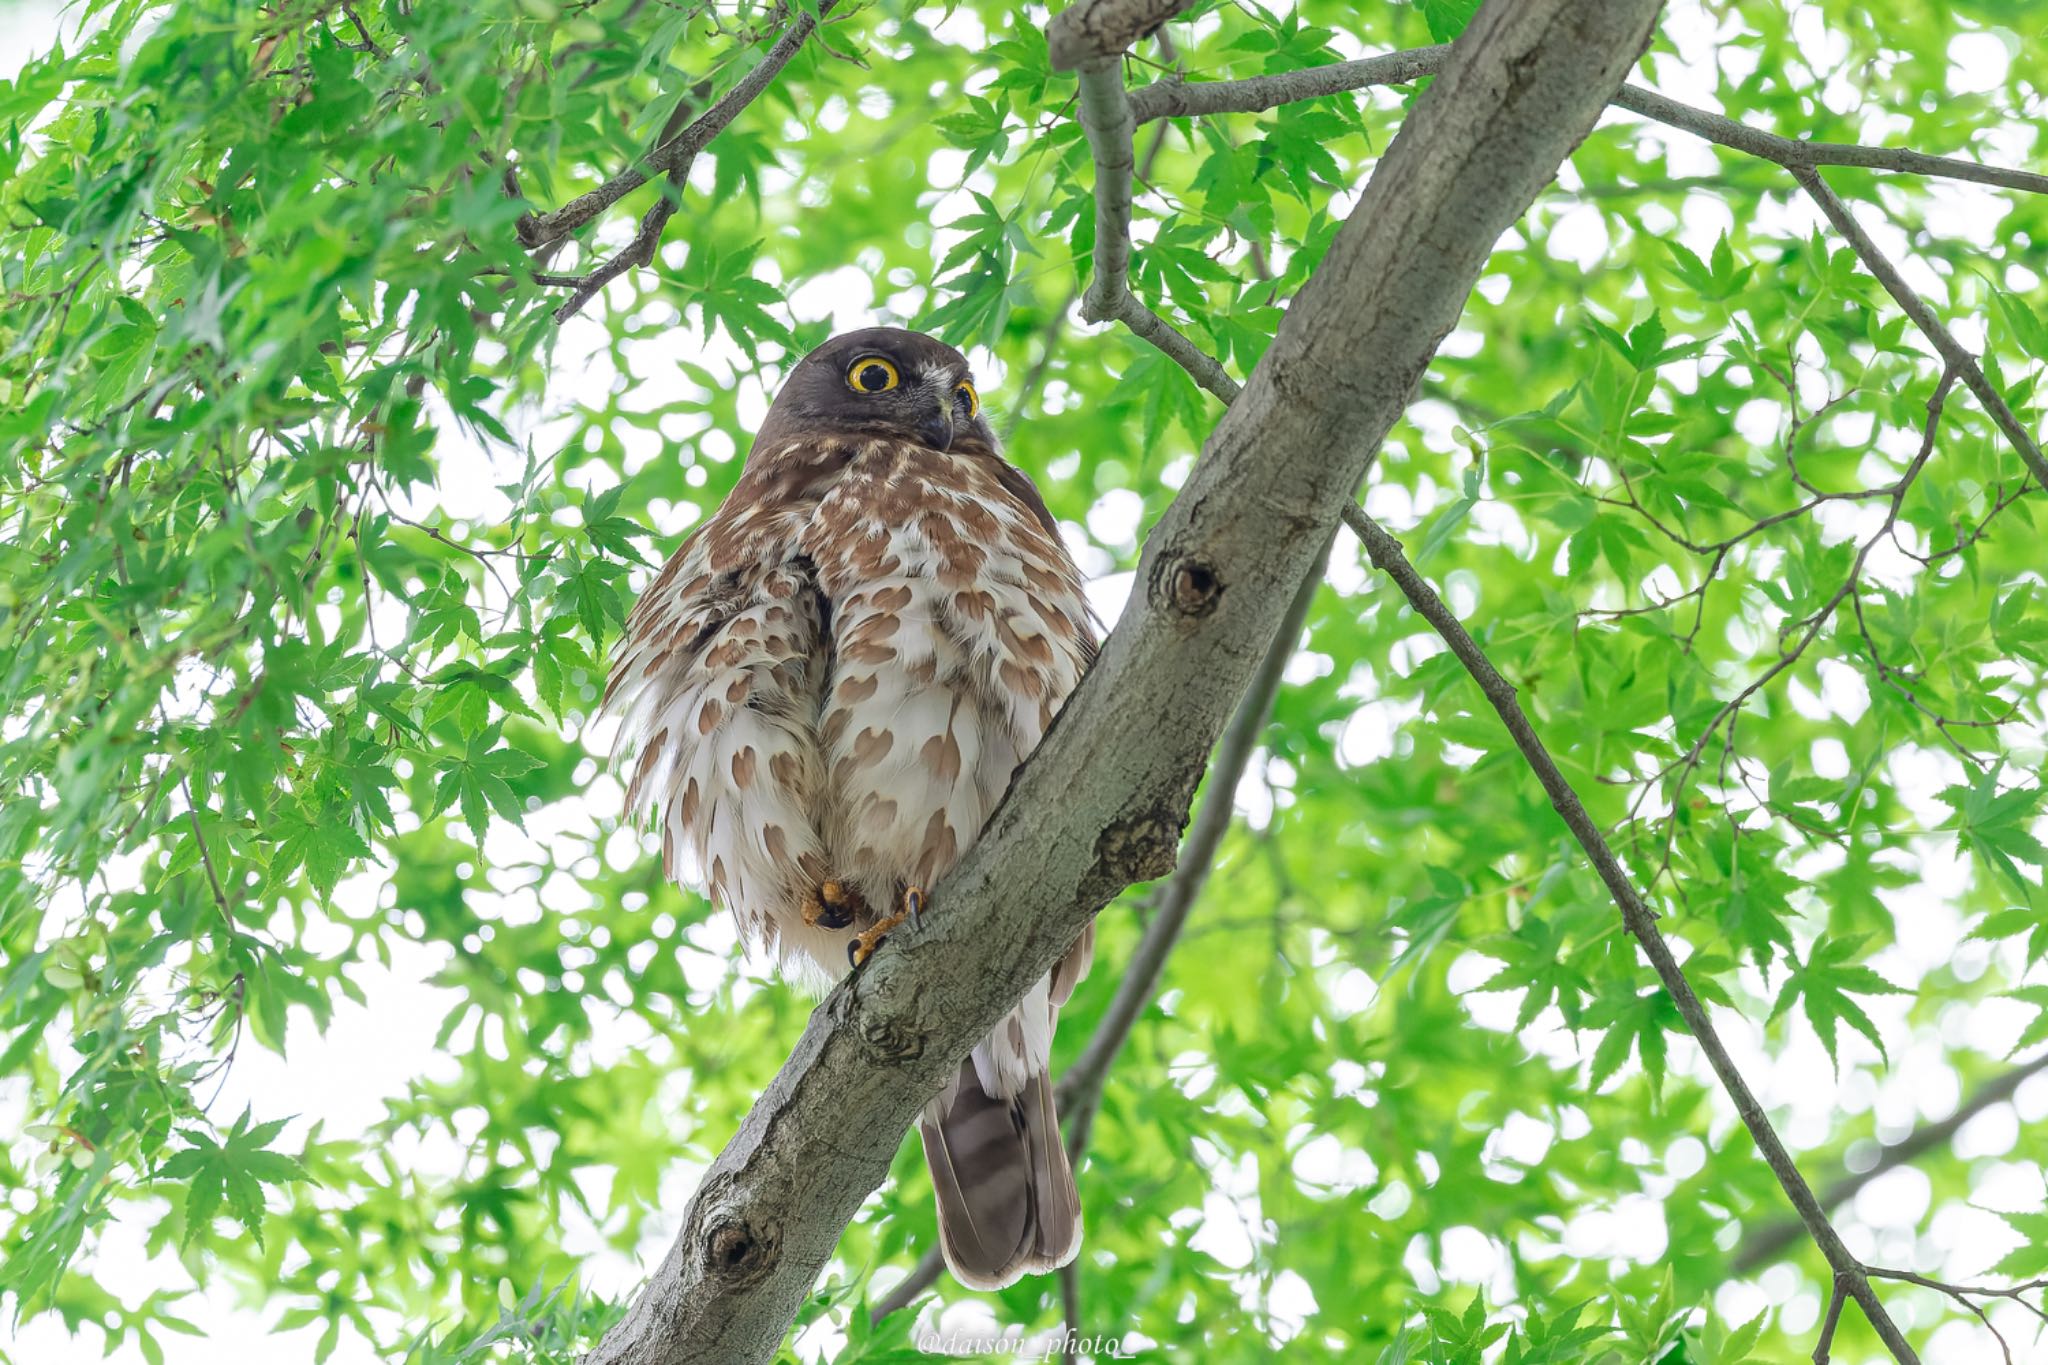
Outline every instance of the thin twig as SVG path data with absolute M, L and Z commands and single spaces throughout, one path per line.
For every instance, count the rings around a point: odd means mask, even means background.
M 1837 1275 L 1833 1284 L 1829 1303 L 1812 1359 L 1815 1365 L 1828 1365 L 1832 1343 L 1846 1298 L 1848 1286 L 1844 1276 Z
M 186 801 L 188 819 L 192 829 L 199 857 L 217 909 L 224 921 L 231 936 L 235 935 L 236 931 L 233 914 L 215 865 L 203 827 L 188 774 L 182 781 L 182 788 Z
M 1373 564 L 1396 583 L 1417 613 L 1435 629 L 1470 674 L 1500 718 L 1615 901 L 1626 929 L 1637 941 L 1813 1240 L 1900 1365 L 1918 1365 L 1918 1356 L 1891 1319 L 1868 1282 L 1862 1264 L 1848 1251 L 1720 1038 L 1711 1019 L 1656 924 L 1656 915 L 1637 891 L 1599 829 L 1533 729 L 1516 698 L 1516 689 L 1502 676 L 1443 601 L 1408 561 L 1399 542 L 1355 504 L 1346 504 L 1342 517 L 1362 541 Z
M 1928 1288 L 1944 1294 L 1972 1313 L 1998 1343 L 2006 1365 L 2014 1365 L 2010 1345 L 1992 1321 L 1987 1311 L 1971 1296 L 2008 1298 L 2048 1323 L 2048 1312 L 2026 1301 L 2022 1296 L 2023 1292 L 2038 1289 L 2048 1283 L 2048 1279 L 2039 1279 L 2015 1286 L 2001 1287 L 1959 1286 L 1906 1271 L 1869 1267 L 1868 1274 Z
M 1947 366 L 1959 373 L 2027 465 L 2035 482 L 2048 487 L 2048 459 L 1986 376 L 1976 357 L 1956 339 L 1926 303 L 1915 293 L 1861 227 L 1846 206 L 1812 167 L 1792 166 L 1791 172 L 1869 270 L 1939 353 Z
M 1934 453 L 1944 404 L 1958 376 L 1954 367 L 1945 370 L 1927 403 L 1920 447 L 1899 479 L 1881 491 L 1890 498 L 1886 518 L 1876 531 L 1861 543 L 1845 577 L 1830 597 L 1813 612 L 1783 628 L 1779 657 L 1719 708 L 1688 749 L 1649 777 L 1629 812 L 1632 819 L 1658 783 L 1676 774 L 1669 798 L 1675 810 L 1694 772 L 1702 763 L 1707 746 L 1725 723 L 1731 724 L 1751 698 L 1800 661 L 1811 644 L 1834 617 L 1842 603 L 1859 592 L 1864 567 L 1877 542 L 1887 536 L 1900 515 L 1904 497 Z M 1665 854 L 1656 876 L 1669 868 L 1676 823 L 1668 826 Z M 1797 632 L 1790 646 L 1783 645 L 1783 635 Z
M 1902 1140 L 1885 1148 L 1868 1170 L 1845 1175 L 1827 1186 L 1818 1197 L 1824 1209 L 1841 1208 L 1872 1180 L 1949 1142 L 1964 1125 L 1981 1113 L 2009 1100 L 2028 1079 L 2048 1072 L 2048 1052 L 2031 1062 L 2008 1070 L 1983 1085 L 1946 1118 L 1917 1127 Z M 1744 1242 L 1730 1265 L 1731 1274 L 1740 1278 L 1773 1261 L 1798 1238 L 1802 1230 L 1796 1221 L 1787 1220 L 1768 1224 Z
M 2025 1295 L 2048 1288 L 2048 1275 L 2016 1285 L 1953 1285 L 1944 1279 L 1934 1279 L 1908 1271 L 1893 1271 L 1872 1265 L 1867 1272 L 1881 1279 L 1901 1279 L 1910 1285 L 1941 1291 L 1955 1300 L 1964 1300 L 1965 1295 L 1975 1295 L 1982 1300 L 2011 1300 L 2048 1325 L 2048 1308 L 2039 1308 L 2025 1299 Z
M 1073 1359 L 1067 1347 L 1081 1332 L 1081 1306 L 1077 1260 L 1071 1260 L 1059 1268 L 1058 1274 L 1063 1314 L 1067 1328 L 1062 1337 L 1060 1359 L 1063 1365 Z
M 944 1269 L 943 1253 L 936 1243 L 925 1252 L 906 1277 L 900 1282 L 871 1309 L 872 1320 L 877 1322 L 913 1302 L 935 1283 Z
M 820 0 L 815 15 L 800 11 L 761 60 L 727 92 L 679 133 L 659 141 L 640 166 L 632 167 L 553 212 L 523 216 L 516 225 L 520 241 L 530 251 L 540 251 L 586 224 L 656 176 L 664 177 L 662 198 L 643 214 L 638 232 L 626 247 L 582 276 L 535 274 L 535 282 L 546 286 L 571 288 L 572 296 L 553 313 L 558 325 L 574 315 L 612 280 L 628 270 L 652 263 L 664 228 L 680 205 L 680 197 L 695 157 L 767 88 L 839 0 Z

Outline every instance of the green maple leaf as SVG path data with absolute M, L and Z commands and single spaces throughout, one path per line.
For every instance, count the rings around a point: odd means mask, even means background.
M 520 797 L 509 784 L 508 779 L 519 777 L 539 766 L 542 761 L 520 750 L 496 747 L 497 731 L 495 727 L 472 738 L 462 757 L 445 760 L 438 783 L 432 815 L 458 805 L 479 846 L 483 841 L 493 809 L 517 825 L 523 825 L 524 807 Z
M 1759 1312 L 1746 1323 L 1730 1328 L 1717 1316 L 1711 1316 L 1699 1334 L 1697 1357 L 1702 1365 L 1747 1365 L 1758 1358 L 1753 1355 L 1766 1323 L 1766 1312 Z
M 2023 986 L 2009 993 L 2010 998 L 2039 1007 L 2040 1011 L 2015 1044 L 2008 1055 L 2013 1055 L 2043 1042 L 2048 1042 L 2048 986 Z
M 1418 0 L 1418 5 L 1433 39 L 1440 43 L 1452 41 L 1463 31 L 1479 8 L 1479 0 Z
M 316 810 L 294 822 L 274 853 L 268 875 L 272 886 L 296 868 L 303 867 L 310 882 L 324 896 L 331 895 L 334 887 L 356 861 L 370 856 L 371 848 L 341 812 Z
M 296 1158 L 267 1148 L 289 1120 L 285 1118 L 249 1127 L 250 1115 L 246 1110 L 220 1143 L 204 1133 L 184 1129 L 181 1134 L 191 1145 L 171 1155 L 155 1172 L 157 1179 L 188 1180 L 182 1245 L 188 1245 L 199 1231 L 208 1227 L 223 1205 L 261 1244 L 263 1239 L 264 1184 L 279 1185 L 310 1179 Z
M 2038 787 L 2016 787 L 2002 792 L 1997 789 L 2002 763 L 1982 772 L 1973 782 L 1949 787 L 1936 796 L 1955 813 L 1937 828 L 1957 831 L 1963 843 L 1976 857 L 1991 865 L 2024 895 L 2031 896 L 2039 889 L 2024 877 L 2017 864 L 2024 861 L 2038 868 L 2048 865 L 2048 851 L 2029 829 L 2039 812 L 2043 791 Z
M 1889 1065 L 1889 1057 L 1877 1028 L 1851 994 L 1907 993 L 1868 967 L 1852 960 L 1867 937 L 1862 935 L 1820 940 L 1803 965 L 1797 964 L 1781 990 L 1769 1019 L 1775 1020 L 1795 1003 L 1802 1003 L 1808 1018 L 1832 1058 L 1838 1065 L 1837 1038 L 1839 1024 L 1845 1022 L 1868 1039 Z
M 2032 1278 L 2048 1272 L 2048 1212 L 2032 1213 L 2003 1213 L 1997 1214 L 2022 1237 L 2022 1243 L 1991 1269 L 1991 1275 L 2018 1278 Z

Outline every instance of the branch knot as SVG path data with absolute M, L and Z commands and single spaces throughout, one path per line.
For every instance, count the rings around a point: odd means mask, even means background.
M 1222 580 L 1212 563 L 1198 557 L 1174 554 L 1164 559 L 1154 577 L 1154 599 L 1162 608 L 1182 617 L 1194 619 L 1210 615 L 1216 608 L 1225 589 Z
M 764 1278 L 778 1260 L 779 1238 L 774 1229 L 756 1230 L 743 1217 L 731 1216 L 722 1219 L 709 1228 L 703 1242 L 703 1260 L 707 1279 L 727 1290 L 743 1288 Z

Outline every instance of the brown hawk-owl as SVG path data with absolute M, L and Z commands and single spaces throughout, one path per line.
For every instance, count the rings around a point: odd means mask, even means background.
M 1080 576 L 1042 499 L 1025 475 L 1002 459 L 961 353 L 926 335 L 874 327 L 833 338 L 792 370 L 748 452 L 742 477 L 714 515 L 686 539 L 636 604 L 612 665 L 606 706 L 619 716 L 631 811 L 659 811 L 665 871 L 700 876 L 712 899 L 737 915 L 744 940 L 820 986 L 865 958 L 958 860 L 1080 679 L 1095 650 Z M 1068 1262 L 1081 1239 L 1078 1199 L 1055 1115 L 1047 1062 L 1058 1012 L 1090 965 L 1092 928 L 972 1053 L 920 1120 L 947 1262 L 962 1284 L 987 1290 Z

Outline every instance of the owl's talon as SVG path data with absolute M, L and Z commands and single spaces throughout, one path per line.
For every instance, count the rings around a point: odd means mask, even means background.
M 909 886 L 904 889 L 902 900 L 902 913 L 898 918 L 907 917 L 913 928 L 920 928 L 925 907 L 925 893 L 920 887 Z
M 887 933 L 903 923 L 910 915 L 906 909 L 876 923 L 866 930 L 849 939 L 847 947 L 849 967 L 857 968 L 867 960 L 885 940 Z
M 865 907 L 859 893 L 836 879 L 826 879 L 812 892 L 806 896 L 802 909 L 804 922 L 808 925 L 834 930 L 847 928 Z

